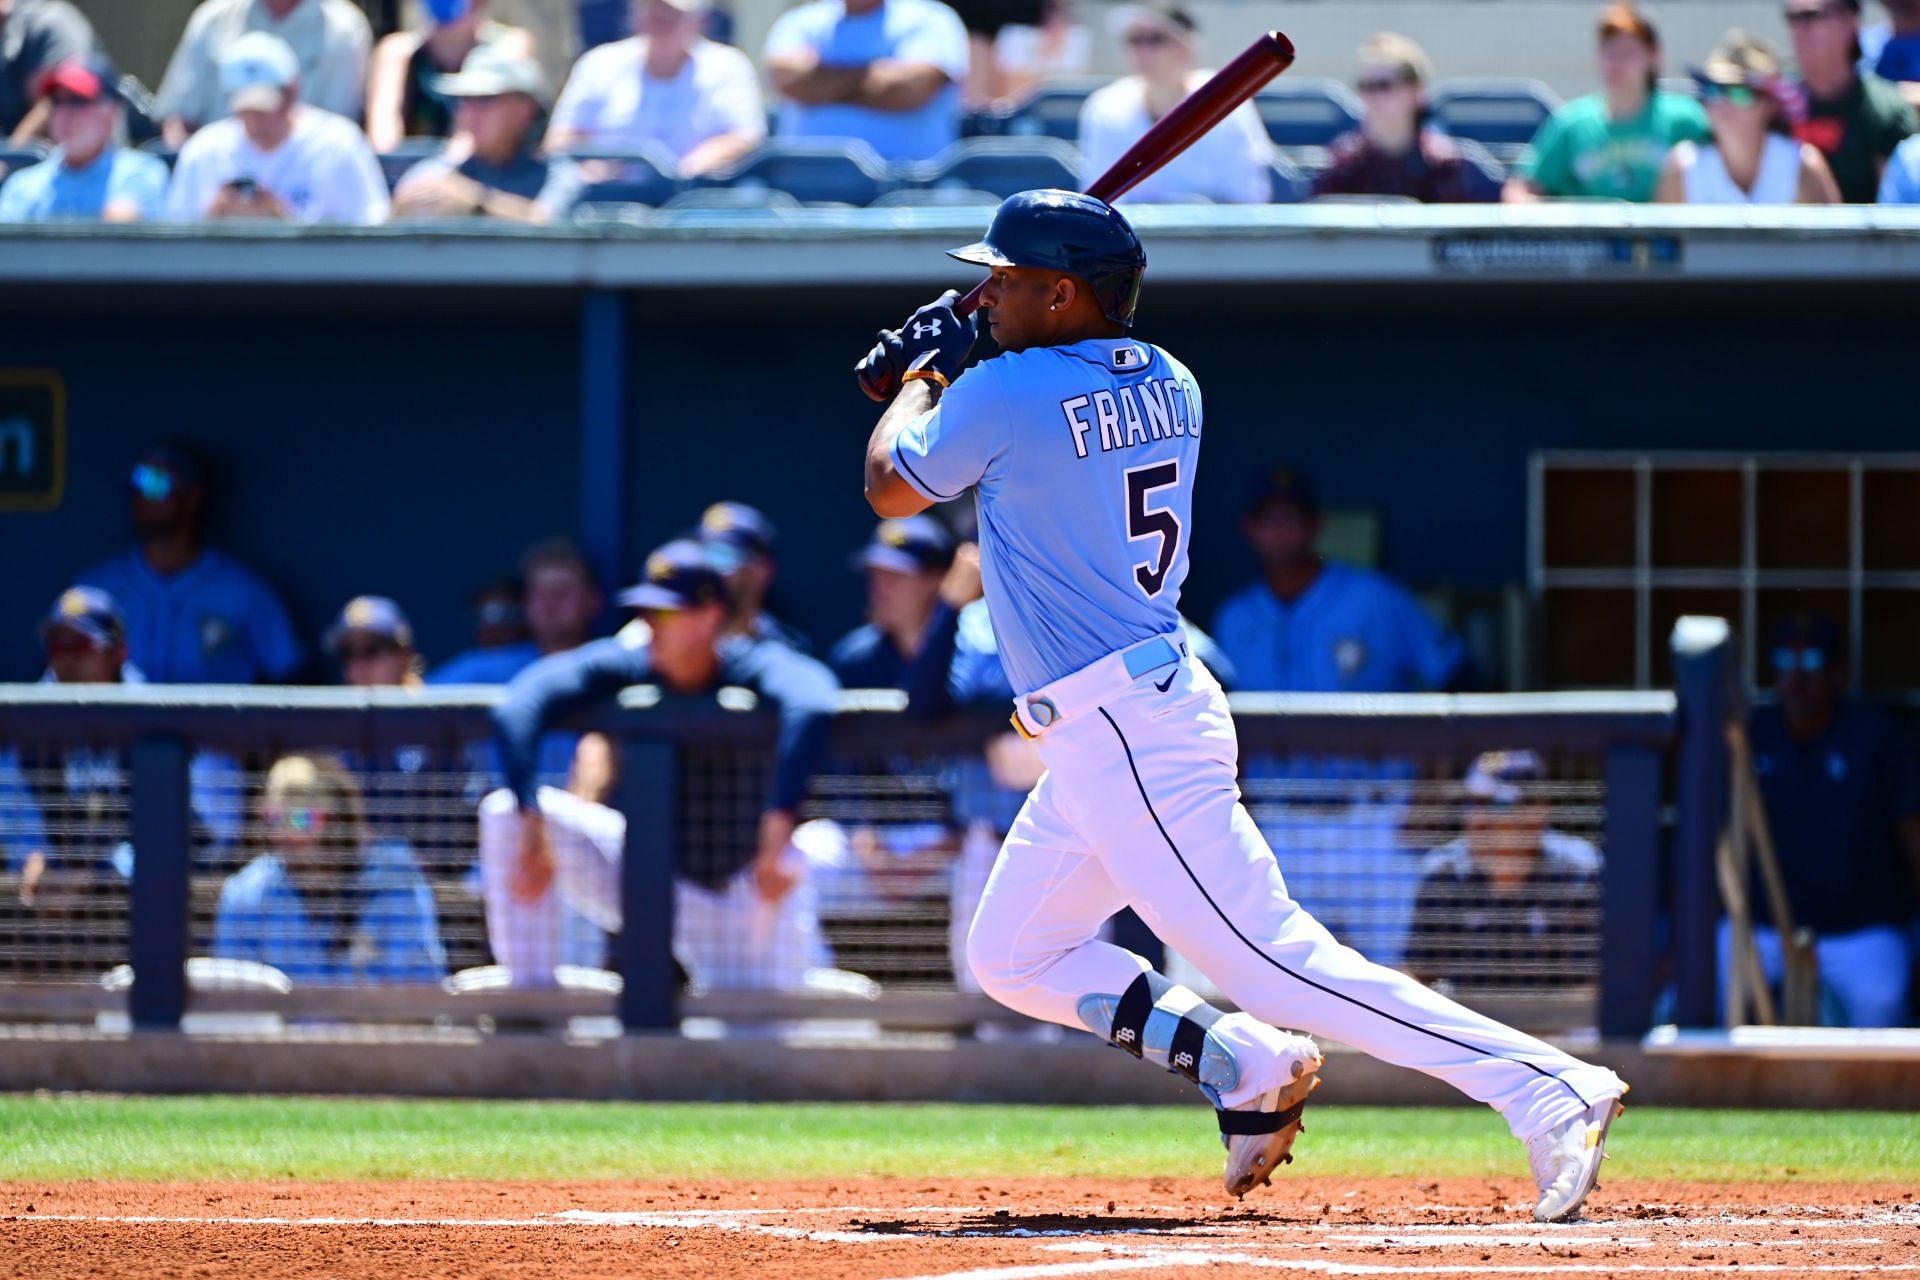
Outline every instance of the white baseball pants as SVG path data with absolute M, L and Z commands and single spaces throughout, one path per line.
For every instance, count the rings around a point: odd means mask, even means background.
M 1174 635 L 1118 652 L 1015 703 L 1021 728 L 1035 735 L 1046 769 L 1003 844 L 970 931 L 967 960 L 982 989 L 1005 1005 L 1036 1018 L 1080 1028 L 1076 1005 L 1085 994 L 1121 994 L 1147 965 L 1143 959 L 1095 936 L 1108 916 L 1130 904 L 1166 943 L 1192 962 L 1249 1017 L 1228 1016 L 1215 1029 L 1236 1051 L 1242 1082 L 1221 1100 L 1233 1107 L 1285 1082 L 1276 1025 L 1345 1043 L 1384 1061 L 1433 1075 L 1499 1111 L 1522 1141 L 1576 1116 L 1600 1097 L 1623 1092 L 1619 1077 L 1474 1012 L 1342 945 L 1290 897 L 1273 853 L 1239 801 L 1235 729 L 1220 685 Z
M 489 939 L 496 960 L 513 972 L 516 985 L 550 985 L 553 966 L 560 963 L 602 964 L 602 959 L 577 960 L 569 947 L 568 917 L 576 914 L 601 930 L 616 932 L 621 928 L 621 876 L 627 822 L 620 812 L 548 786 L 537 793 L 555 864 L 554 885 L 535 903 L 520 902 L 509 890 L 510 876 L 518 851 L 520 815 L 514 796 L 504 789 L 486 796 L 480 807 L 480 866 Z M 804 989 L 809 972 L 830 966 L 831 959 L 806 878 L 777 904 L 767 904 L 755 893 L 750 869 L 736 874 L 718 891 L 676 879 L 673 951 L 694 984 L 706 989 Z M 805 859 L 790 845 L 789 866 L 802 867 Z

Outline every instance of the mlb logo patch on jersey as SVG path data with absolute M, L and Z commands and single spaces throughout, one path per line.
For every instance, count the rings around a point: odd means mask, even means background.
M 1126 370 L 1144 367 L 1148 362 L 1145 352 L 1135 345 L 1121 345 L 1112 351 L 1112 365 L 1117 370 Z

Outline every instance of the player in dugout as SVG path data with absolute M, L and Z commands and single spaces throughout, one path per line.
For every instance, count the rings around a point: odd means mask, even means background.
M 693 539 L 676 539 L 648 556 L 644 579 L 617 598 L 638 616 L 616 635 L 536 662 L 512 682 L 493 716 L 507 787 L 486 797 L 480 811 L 480 861 L 489 937 L 497 960 L 512 971 L 517 985 L 547 985 L 559 960 L 555 903 L 563 903 L 611 933 L 621 928 L 620 874 L 627 830 L 624 814 L 581 793 L 609 794 L 617 764 L 594 734 L 583 739 L 573 791 L 536 786 L 539 741 L 554 718 L 565 711 L 612 698 L 629 685 L 656 684 L 671 694 L 703 695 L 730 685 L 747 688 L 777 709 L 781 720 L 770 796 L 729 787 L 687 798 L 675 841 L 675 954 L 693 982 L 704 988 L 798 988 L 830 961 L 804 875 L 805 857 L 792 843 L 801 799 L 824 754 L 827 718 L 836 707 L 839 686 L 828 668 L 776 641 L 725 635 L 730 607 L 724 577 L 709 548 Z M 583 757 L 592 753 L 601 781 L 593 788 L 578 785 Z

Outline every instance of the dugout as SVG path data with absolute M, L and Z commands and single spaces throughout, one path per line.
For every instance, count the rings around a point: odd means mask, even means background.
M 610 577 L 629 575 L 645 548 L 688 526 L 706 501 L 729 496 L 764 506 L 783 529 L 779 608 L 823 642 L 857 622 L 861 594 L 843 566 L 871 522 L 856 492 L 858 451 L 875 414 L 847 373 L 873 333 L 938 288 L 973 278 L 938 252 L 978 232 L 966 211 L 894 210 L 756 217 L 685 215 L 598 236 L 570 228 L 530 231 L 9 228 L 0 243 L 0 368 L 58 382 L 60 406 L 26 414 L 40 470 L 28 475 L 17 447 L 0 448 L 0 533 L 11 587 L 0 602 L 0 675 L 20 681 L 38 674 L 33 623 L 70 577 L 125 544 L 124 470 L 142 441 L 171 432 L 204 441 L 218 464 L 212 535 L 277 580 L 310 640 L 343 599 L 368 591 L 403 601 L 430 659 L 466 644 L 462 598 L 542 533 L 575 531 Z M 1151 260 L 1139 331 L 1185 358 L 1206 391 L 1210 441 L 1198 483 L 1196 557 L 1186 602 L 1201 620 L 1252 571 L 1235 529 L 1247 476 L 1281 458 L 1312 473 L 1328 504 L 1375 514 L 1380 566 L 1419 586 L 1494 594 L 1529 584 L 1532 466 L 1544 451 L 1799 451 L 1882 456 L 1915 449 L 1908 336 L 1920 267 L 1920 216 L 1882 209 L 1725 211 L 1562 205 L 1541 210 L 1309 207 L 1144 210 L 1138 217 Z

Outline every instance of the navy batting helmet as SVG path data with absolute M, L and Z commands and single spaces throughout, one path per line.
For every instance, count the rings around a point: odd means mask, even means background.
M 950 252 L 951 258 L 988 267 L 1033 267 L 1054 269 L 1085 279 L 1109 320 L 1131 328 L 1147 260 L 1139 239 L 1124 217 L 1109 205 L 1089 195 L 1061 190 L 1043 189 L 1016 193 L 999 204 L 983 240 Z

